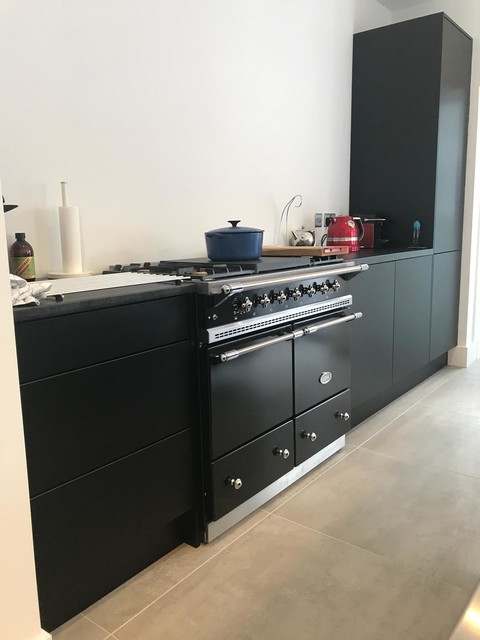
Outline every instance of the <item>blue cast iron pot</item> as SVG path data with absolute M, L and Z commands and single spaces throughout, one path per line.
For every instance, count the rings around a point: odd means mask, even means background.
M 260 258 L 262 252 L 263 230 L 247 227 L 238 227 L 239 220 L 230 220 L 231 227 L 220 228 L 211 231 L 205 232 L 205 238 L 208 258 L 213 261 L 228 261 L 255 260 Z

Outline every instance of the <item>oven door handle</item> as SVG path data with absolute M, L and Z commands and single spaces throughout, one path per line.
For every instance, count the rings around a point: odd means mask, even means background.
M 325 329 L 333 326 L 356 320 L 362 318 L 363 314 L 360 312 L 356 312 L 343 317 L 325 321 L 317 324 L 308 326 L 303 329 L 303 335 L 308 335 L 314 333 L 319 330 Z
M 325 321 L 316 325 L 312 325 L 263 340 L 251 344 L 244 347 L 223 352 L 217 355 L 213 356 L 213 360 L 218 363 L 226 363 L 239 357 L 270 346 L 279 343 L 297 339 L 323 329 L 353 321 L 362 317 L 362 312 L 357 312 L 346 316 Z

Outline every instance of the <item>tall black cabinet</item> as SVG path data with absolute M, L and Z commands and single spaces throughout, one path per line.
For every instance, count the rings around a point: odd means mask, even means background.
M 392 247 L 403 248 L 411 246 L 413 224 L 417 219 L 421 224 L 419 245 L 441 252 L 460 250 L 461 246 L 472 44 L 472 40 L 442 12 L 360 33 L 354 36 L 351 158 L 350 208 L 352 214 L 380 214 L 387 219 L 385 234 Z
M 352 285 L 356 301 L 369 321 L 353 326 L 352 392 L 354 425 L 368 414 L 366 402 L 379 409 L 381 393 L 392 399 L 390 384 L 401 392 L 418 381 L 422 371 L 426 374 L 431 363 L 446 362 L 446 352 L 457 344 L 460 267 L 471 68 L 472 39 L 442 12 L 356 34 L 354 38 L 352 100 L 350 215 L 386 218 L 383 234 L 392 250 L 392 262 L 372 265 L 372 273 Z M 414 221 L 421 223 L 418 247 L 412 247 Z M 393 283 L 393 295 L 379 295 L 388 283 Z M 369 289 L 363 300 L 357 287 Z M 380 336 L 381 349 L 376 348 L 376 335 Z M 394 299 L 393 321 L 391 303 Z

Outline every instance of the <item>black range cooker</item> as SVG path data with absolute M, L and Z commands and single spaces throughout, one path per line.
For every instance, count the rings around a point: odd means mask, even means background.
M 205 259 L 196 259 L 148 263 L 132 267 L 190 276 L 197 284 L 197 326 L 201 404 L 204 513 L 204 540 L 211 541 L 344 446 L 346 433 L 350 427 L 350 323 L 362 317 L 361 311 L 354 308 L 348 285 L 349 279 L 369 267 L 364 264 L 356 265 L 337 258 L 315 259 L 309 257 L 267 258 L 238 264 L 215 264 Z

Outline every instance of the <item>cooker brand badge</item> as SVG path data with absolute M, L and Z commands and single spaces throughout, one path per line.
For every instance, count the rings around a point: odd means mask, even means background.
M 322 373 L 319 379 L 319 382 L 322 384 L 327 384 L 332 380 L 332 376 L 333 377 L 331 372 L 327 371 Z

